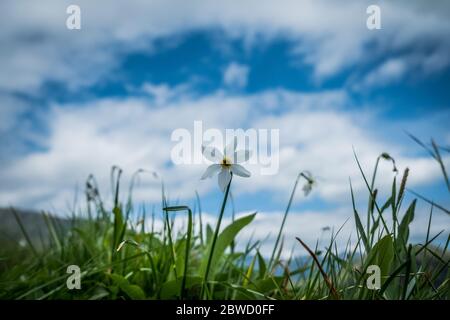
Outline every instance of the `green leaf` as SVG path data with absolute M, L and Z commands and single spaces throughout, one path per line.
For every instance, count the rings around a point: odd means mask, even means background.
M 81 241 L 84 245 L 84 246 L 91 256 L 95 256 L 96 252 L 96 245 L 93 237 L 91 237 L 83 230 L 79 228 L 74 228 L 71 230 L 75 233 L 77 233 Z
M 115 274 L 111 274 L 110 276 L 115 284 L 128 296 L 128 298 L 135 300 L 140 300 L 145 299 L 145 294 L 144 292 L 139 286 L 130 284 L 127 279 L 119 275 Z
M 413 221 L 414 217 L 416 202 L 416 198 L 411 204 L 407 210 L 399 226 L 399 230 L 398 235 L 401 240 L 406 245 L 408 241 L 409 235 L 409 226 L 412 221 Z
M 360 219 L 358 212 L 357 213 L 355 202 L 353 190 L 352 185 L 350 180 L 350 186 L 352 202 L 352 205 L 354 213 L 355 222 L 359 236 L 361 237 L 363 243 L 366 250 L 368 250 L 369 246 L 369 242 L 365 233 L 365 231 Z
M 261 279 L 257 280 L 249 284 L 246 288 L 242 287 L 238 288 L 234 288 L 237 293 L 235 298 L 238 300 L 260 299 L 281 287 L 284 279 L 284 277 L 269 277 L 271 278 Z
M 393 200 L 392 196 L 390 197 L 389 198 L 381 208 L 380 211 L 380 213 L 383 213 L 392 203 L 392 198 Z
M 249 287 L 249 288 L 262 293 L 266 294 L 270 293 L 270 291 L 277 289 L 277 283 L 279 287 L 280 286 L 281 286 L 284 279 L 283 277 L 272 277 L 270 278 L 257 280 L 252 284 Z
M 377 242 L 371 250 L 367 257 L 366 264 L 366 269 L 370 265 L 376 265 L 380 267 L 381 273 L 382 276 L 386 276 L 390 274 L 391 267 L 394 257 L 394 247 L 393 240 L 391 235 L 386 235 Z
M 263 279 L 266 273 L 266 265 L 264 259 L 261 255 L 259 251 L 257 253 L 259 269 L 259 278 L 262 279 Z
M 89 298 L 89 300 L 99 300 L 108 297 L 110 294 L 107 290 L 101 287 L 97 287 L 99 288 L 96 288 L 93 294 Z
M 182 285 L 184 277 L 180 277 L 175 280 L 171 280 L 164 283 L 161 287 L 160 295 L 160 299 L 164 300 L 165 299 L 173 299 L 179 297 L 180 293 L 180 289 Z M 202 278 L 201 277 L 197 277 L 187 276 L 185 279 L 185 289 L 189 289 L 196 285 L 200 286 L 202 282 Z
M 210 243 L 213 236 L 213 232 L 214 233 L 211 226 L 208 224 L 207 223 L 206 230 L 206 242 L 209 243 Z
M 257 256 L 254 256 L 249 266 L 243 281 L 243 287 L 246 287 L 251 280 L 254 268 L 255 263 Z
M 218 237 L 211 263 L 210 269 L 212 275 L 215 266 L 220 258 L 222 257 L 227 247 L 230 246 L 237 234 L 254 219 L 256 213 L 255 213 L 236 220 L 225 228 Z M 204 274 L 207 267 L 209 252 L 211 249 L 211 242 L 208 245 L 208 252 L 203 260 L 199 270 L 199 274 L 202 275 Z
M 114 207 L 113 211 L 114 217 L 114 236 L 113 251 L 117 248 L 118 244 L 123 240 L 121 238 L 122 230 L 124 226 L 122 214 L 122 210 L 118 207 Z

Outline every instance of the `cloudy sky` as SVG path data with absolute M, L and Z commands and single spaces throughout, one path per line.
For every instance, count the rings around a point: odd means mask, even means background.
M 366 173 L 371 172 L 378 154 L 387 152 L 394 157 L 400 171 L 407 167 L 411 169 L 409 184 L 411 188 L 448 207 L 450 203 L 438 165 L 406 135 L 407 131 L 426 141 L 432 137 L 445 148 L 450 145 L 450 116 L 448 83 L 450 79 L 450 3 L 446 1 L 209 1 L 81 1 L 36 1 L 1 1 L 0 65 L 0 205 L 52 210 L 63 216 L 90 173 L 95 174 L 105 199 L 111 199 L 109 177 L 111 165 L 119 165 L 124 171 L 124 184 L 137 169 L 155 170 L 165 181 L 171 200 L 192 206 L 196 189 L 201 196 L 203 207 L 213 222 L 223 196 L 215 179 L 199 180 L 207 165 L 174 165 L 170 155 L 175 144 L 170 137 L 174 130 L 184 128 L 192 132 L 196 120 L 202 121 L 204 129 L 280 129 L 279 170 L 275 176 L 260 175 L 257 166 L 249 166 L 252 178 L 234 178 L 232 189 L 236 212 L 259 211 L 253 230 L 258 237 L 274 237 L 298 172 L 309 169 L 317 179 L 317 186 L 307 198 L 299 191 L 295 197 L 286 235 L 289 242 L 295 234 L 311 242 L 318 238 L 322 227 L 340 227 L 352 214 L 348 182 L 350 177 L 362 212 L 367 193 L 353 155 L 354 148 Z M 159 181 L 143 173 L 133 196 L 138 202 L 159 203 L 160 193 Z M 378 183 L 382 196 L 388 193 L 393 176 L 391 163 L 382 161 Z M 81 7 L 81 30 L 70 30 L 66 28 L 67 8 L 71 3 Z M 376 3 L 381 9 L 381 30 L 368 30 L 366 7 Z M 419 239 L 423 235 L 429 207 L 421 203 L 413 235 Z M 432 231 L 448 230 L 449 216 L 437 211 Z M 444 153 L 444 162 L 450 166 L 449 153 Z M 347 235 L 353 228 L 350 220 Z

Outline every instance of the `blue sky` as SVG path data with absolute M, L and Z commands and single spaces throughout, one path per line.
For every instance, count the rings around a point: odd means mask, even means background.
M 194 120 L 202 120 L 208 128 L 271 128 L 280 130 L 280 171 L 274 176 L 261 176 L 251 165 L 252 177 L 233 181 L 233 191 L 237 212 L 260 211 L 254 231 L 260 236 L 275 233 L 297 174 L 300 170 L 310 170 L 318 179 L 318 185 L 307 198 L 298 190 L 286 235 L 301 234 L 312 242 L 323 226 L 339 227 L 351 215 L 348 178 L 352 179 L 362 210 L 367 196 L 352 153 L 354 147 L 366 171 L 371 171 L 377 156 L 386 151 L 394 157 L 400 170 L 410 167 L 410 187 L 449 207 L 450 201 L 438 167 L 404 132 L 410 132 L 427 142 L 432 137 L 442 146 L 450 146 L 450 115 L 448 86 L 450 74 L 449 5 L 444 1 L 399 1 L 395 3 L 375 1 L 381 7 L 382 30 L 367 30 L 366 7 L 373 2 L 346 1 L 339 4 L 329 1 L 297 1 L 200 4 L 175 1 L 129 1 L 126 7 L 118 3 L 78 1 L 81 11 L 81 30 L 67 30 L 65 8 L 73 2 L 43 1 L 38 4 L 4 0 L 1 5 L 5 16 L 0 34 L 2 45 L 0 51 L 0 160 L 0 205 L 47 209 L 63 214 L 90 173 L 96 174 L 105 195 L 109 196 L 109 170 L 113 164 L 125 169 L 124 184 L 128 183 L 132 173 L 141 168 L 157 171 L 166 182 L 171 198 L 192 205 L 195 189 L 200 193 L 204 209 L 213 221 L 222 196 L 215 179 L 199 181 L 206 165 L 177 166 L 171 163 L 170 152 L 174 144 L 169 135 L 177 128 L 192 130 Z M 159 182 L 144 174 L 134 194 L 138 202 L 159 203 Z M 382 163 L 379 182 L 382 197 L 388 193 L 393 176 L 390 163 Z M 448 230 L 448 215 L 436 213 L 435 231 Z M 428 207 L 421 203 L 415 234 L 419 238 Z M 450 164 L 450 157 L 444 153 L 445 164 Z

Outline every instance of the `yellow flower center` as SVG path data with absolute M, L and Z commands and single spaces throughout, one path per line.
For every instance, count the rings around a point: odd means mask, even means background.
M 229 168 L 232 164 L 231 160 L 227 157 L 225 157 L 221 160 L 223 161 L 220 163 L 222 167 Z

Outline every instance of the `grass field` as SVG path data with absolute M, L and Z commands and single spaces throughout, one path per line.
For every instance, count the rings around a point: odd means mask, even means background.
M 0 253 L 0 299 L 449 299 L 450 293 L 449 257 L 448 250 L 449 234 L 430 234 L 433 214 L 449 214 L 448 210 L 437 204 L 429 203 L 429 217 L 426 236 L 420 243 L 411 243 L 409 239 L 409 226 L 416 214 L 417 201 L 432 202 L 421 196 L 409 203 L 403 202 L 408 182 L 408 170 L 399 173 L 393 180 L 388 200 L 381 202 L 377 197 L 376 178 L 378 161 L 393 161 L 388 154 L 381 154 L 371 175 L 364 173 L 356 156 L 355 163 L 359 168 L 370 195 L 364 212 L 357 210 L 350 182 L 349 202 L 353 203 L 357 238 L 342 251 L 338 251 L 336 240 L 339 230 L 333 232 L 326 248 L 304 243 L 301 238 L 297 238 L 299 247 L 307 256 L 282 259 L 281 255 L 284 224 L 301 175 L 293 178 L 295 184 L 283 219 L 280 223 L 279 233 L 271 255 L 265 257 L 260 251 L 260 242 L 256 240 L 237 247 L 235 239 L 241 230 L 251 224 L 257 213 L 236 219 L 228 225 L 222 225 L 222 218 L 229 199 L 230 182 L 224 194 L 215 225 L 203 225 L 202 220 L 201 202 L 198 198 L 194 210 L 187 206 L 173 206 L 166 195 L 162 184 L 161 203 L 165 219 L 162 229 L 155 228 L 155 212 L 139 211 L 133 204 L 131 187 L 126 203 L 120 203 L 120 168 L 112 168 L 115 199 L 111 204 L 104 203 L 92 176 L 86 182 L 86 218 L 73 217 L 64 223 L 48 214 L 44 216 L 47 232 L 42 240 L 30 235 L 20 215 L 16 213 L 16 220 L 23 233 L 24 242 L 3 244 Z M 81 290 L 68 290 L 67 285 L 67 267 L 75 264 L 81 269 Z M 380 288 L 370 290 L 367 285 L 371 272 L 367 272 L 370 265 L 378 265 L 381 272 Z M 437 161 L 447 185 L 449 181 L 438 146 L 434 143 L 430 146 L 422 144 Z M 184 229 L 174 230 L 174 219 L 185 219 Z M 435 243 L 438 236 L 446 236 L 446 243 Z

